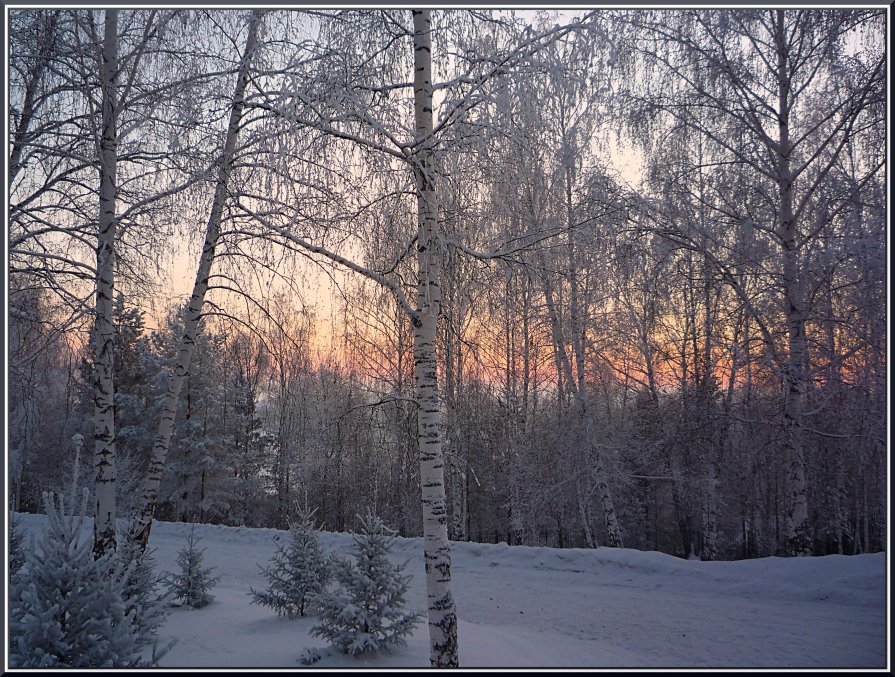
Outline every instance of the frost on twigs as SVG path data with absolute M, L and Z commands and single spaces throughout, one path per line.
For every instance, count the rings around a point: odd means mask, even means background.
M 277 544 L 277 551 L 267 568 L 261 569 L 268 582 L 267 588 L 262 591 L 251 590 L 252 603 L 270 607 L 280 616 L 291 618 L 304 615 L 309 609 L 312 598 L 323 591 L 330 578 L 329 564 L 321 549 L 315 533 L 314 511 L 299 513 L 297 517 L 290 525 L 288 545 Z
M 394 532 L 386 527 L 379 518 L 368 514 L 361 522 L 360 532 L 354 535 L 354 562 L 343 558 L 333 558 L 333 573 L 337 586 L 334 590 L 323 592 L 315 600 L 319 610 L 320 621 L 311 629 L 311 635 L 325 639 L 342 652 L 353 655 L 376 652 L 386 647 L 406 645 L 406 638 L 423 615 L 417 612 L 404 613 L 403 609 L 410 578 L 400 575 L 405 565 L 393 565 L 387 556 L 394 542 Z

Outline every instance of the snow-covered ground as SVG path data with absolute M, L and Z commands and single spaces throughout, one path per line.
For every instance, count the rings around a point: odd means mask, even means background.
M 458 612 L 461 667 L 638 667 L 807 668 L 818 667 L 887 668 L 886 554 L 795 559 L 771 558 L 733 562 L 684 561 L 664 554 L 623 549 L 572 550 L 465 543 L 453 543 L 453 586 Z M 306 647 L 325 648 L 321 640 L 307 636 L 315 619 L 281 620 L 268 608 L 250 604 L 249 587 L 263 588 L 265 583 L 257 565 L 266 565 L 284 531 L 195 525 L 206 562 L 222 578 L 214 590 L 216 602 L 200 610 L 174 608 L 160 635 L 177 638 L 177 644 L 160 664 L 168 668 L 302 668 L 298 660 Z M 426 624 L 421 622 L 405 648 L 365 659 L 326 654 L 314 667 L 380 668 L 429 666 Z M 425 597 L 421 538 L 398 539 L 392 554 L 395 562 L 410 561 L 404 572 L 413 576 L 408 607 L 425 610 Z M 160 522 L 153 527 L 151 543 L 160 570 L 176 571 L 175 559 L 192 525 Z M 350 535 L 323 532 L 320 541 L 326 550 L 349 551 Z M 21 514 L 22 523 L 32 534 L 39 530 L 44 517 Z

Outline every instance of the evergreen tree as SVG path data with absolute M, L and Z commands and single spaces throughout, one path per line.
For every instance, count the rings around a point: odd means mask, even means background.
M 127 599 L 126 581 L 133 580 L 134 567 L 113 551 L 95 560 L 90 539 L 82 537 L 87 503 L 85 495 L 78 516 L 65 516 L 64 500 L 45 493 L 47 526 L 37 547 L 25 553 L 25 566 L 10 592 L 10 665 L 17 667 L 60 668 L 137 667 L 145 664 L 141 657 L 142 649 L 154 641 L 161 618 L 151 602 L 141 605 Z
M 406 638 L 423 614 L 416 612 L 404 613 L 405 595 L 411 578 L 400 575 L 405 565 L 393 565 L 387 556 L 395 541 L 394 532 L 386 527 L 379 518 L 369 514 L 361 522 L 360 533 L 354 535 L 354 562 L 343 558 L 333 558 L 333 574 L 338 584 L 337 590 L 323 592 L 313 600 L 319 608 L 320 621 L 311 629 L 311 635 L 325 639 L 344 653 L 355 655 L 366 652 L 373 653 L 390 646 L 402 646 L 406 644 Z
M 117 451 L 117 467 L 116 506 L 120 516 L 128 517 L 133 515 L 139 500 L 151 450 L 155 422 L 159 417 L 158 394 L 154 380 L 160 369 L 156 356 L 152 355 L 149 338 L 145 336 L 145 313 L 137 307 L 129 307 L 123 294 L 117 292 L 113 307 L 114 347 L 114 409 Z
M 233 484 L 233 471 L 228 465 L 227 459 L 234 445 L 231 432 L 233 413 L 230 403 L 227 376 L 221 359 L 225 351 L 225 336 L 201 325 L 195 337 L 195 354 L 180 395 L 174 432 L 159 490 L 156 518 L 179 521 L 211 523 L 232 523 Z M 158 374 L 155 385 L 157 393 L 166 392 L 176 359 L 178 342 L 184 331 L 184 308 L 171 314 L 167 327 L 152 336 L 153 352 L 157 357 Z M 155 401 L 159 407 L 163 397 Z
M 214 568 L 203 568 L 204 550 L 196 547 L 198 542 L 192 528 L 187 539 L 187 546 L 179 551 L 177 561 L 181 568 L 181 572 L 177 574 L 171 574 L 167 584 L 176 600 L 193 608 L 201 608 L 212 602 L 214 598 L 210 593 L 211 589 L 221 578 L 210 576 Z
M 237 332 L 228 338 L 222 364 L 227 374 L 226 396 L 230 406 L 230 414 L 225 422 L 230 436 L 222 466 L 227 467 L 226 495 L 228 499 L 227 522 L 239 526 L 261 526 L 260 518 L 264 511 L 265 495 L 262 468 L 269 465 L 269 459 L 273 458 L 274 437 L 262 429 L 262 422 L 257 413 L 256 405 L 261 393 L 261 380 L 266 368 L 267 354 L 264 344 L 254 339 L 251 335 Z
M 13 585 L 18 578 L 21 569 L 25 562 L 25 550 L 23 546 L 24 535 L 18 518 L 11 516 L 9 527 L 9 550 L 8 567 L 10 581 Z
M 143 553 L 139 545 L 130 538 L 119 537 L 118 556 L 119 564 L 118 570 L 122 586 L 122 595 L 126 613 L 134 615 L 134 622 L 138 632 L 145 634 L 154 632 L 164 621 L 168 614 L 169 593 L 158 590 L 164 577 L 156 572 L 155 561 L 151 551 Z M 173 643 L 163 650 L 165 654 Z M 162 654 L 157 654 L 155 658 L 160 658 Z
M 297 519 L 290 524 L 289 545 L 277 544 L 277 551 L 268 567 L 262 569 L 268 585 L 266 590 L 259 592 L 252 589 L 252 603 L 268 606 L 276 611 L 278 615 L 292 618 L 305 615 L 310 599 L 322 592 L 330 577 L 329 564 L 321 549 L 315 533 L 314 512 L 299 512 Z

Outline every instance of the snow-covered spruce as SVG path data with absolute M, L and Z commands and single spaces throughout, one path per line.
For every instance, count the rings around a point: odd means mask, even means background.
M 191 529 L 187 539 L 187 545 L 178 552 L 177 561 L 182 570 L 178 573 L 169 575 L 167 584 L 171 593 L 180 604 L 189 606 L 193 608 L 201 608 L 212 602 L 214 598 L 209 592 L 221 577 L 212 577 L 213 568 L 203 568 L 204 549 L 197 549 L 198 540 L 194 534 L 194 529 Z
M 404 613 L 405 597 L 411 578 L 400 575 L 405 565 L 393 565 L 387 556 L 395 540 L 393 531 L 387 528 L 379 518 L 369 514 L 360 520 L 360 532 L 353 536 L 354 562 L 343 558 L 333 557 L 333 575 L 338 586 L 333 590 L 324 591 L 313 600 L 319 611 L 320 620 L 310 631 L 310 635 L 325 639 L 341 651 L 348 654 L 373 653 L 390 646 L 402 646 L 406 644 L 405 638 L 423 615 L 417 612 Z
M 136 631 L 142 635 L 154 637 L 158 628 L 162 625 L 169 612 L 170 593 L 162 589 L 165 576 L 157 572 L 152 551 L 143 552 L 140 544 L 125 536 L 119 538 L 117 558 L 119 562 L 117 571 L 121 581 L 123 599 L 126 613 L 132 614 Z M 173 646 L 173 641 L 162 650 L 154 652 L 153 664 Z
M 312 665 L 320 661 L 322 657 L 320 650 L 314 647 L 306 647 L 299 660 L 304 665 Z
M 25 561 L 24 535 L 18 518 L 11 516 L 9 526 L 8 551 L 8 568 L 10 583 L 14 584 Z
M 330 578 L 329 564 L 326 557 L 322 551 L 315 533 L 314 512 L 299 512 L 297 517 L 290 525 L 288 545 L 277 544 L 277 551 L 268 566 L 262 570 L 268 582 L 267 588 L 261 592 L 251 589 L 252 603 L 270 607 L 280 616 L 291 618 L 304 615 L 313 596 L 322 592 Z
M 64 500 L 45 493 L 44 500 L 47 516 L 47 525 L 35 548 L 26 552 L 24 566 L 10 592 L 10 666 L 17 667 L 57 668 L 63 667 L 88 668 L 147 666 L 141 657 L 144 648 L 154 642 L 163 617 L 151 588 L 141 587 L 153 578 L 148 564 L 131 561 L 127 555 L 111 552 L 95 560 L 90 540 L 82 538 L 87 501 L 85 496 L 77 516 L 66 516 Z

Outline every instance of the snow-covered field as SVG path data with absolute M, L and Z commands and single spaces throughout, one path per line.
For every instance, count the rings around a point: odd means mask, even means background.
M 453 543 L 453 588 L 458 608 L 461 667 L 566 667 L 879 668 L 887 668 L 886 554 L 795 559 L 769 558 L 736 562 L 685 561 L 661 553 L 606 549 L 572 550 L 463 543 Z M 195 525 L 206 562 L 222 579 L 214 590 L 216 602 L 200 610 L 174 608 L 160 635 L 177 638 L 178 643 L 160 663 L 165 668 L 302 668 L 299 658 L 306 647 L 325 648 L 321 640 L 307 636 L 314 619 L 281 620 L 268 608 L 250 604 L 249 587 L 265 587 L 258 565 L 266 565 L 284 531 Z M 363 659 L 327 655 L 313 667 L 383 668 L 428 666 L 427 628 L 421 623 L 404 649 Z M 425 597 L 421 538 L 399 539 L 393 551 L 394 562 L 410 561 L 404 572 L 413 576 L 408 606 L 425 610 Z M 151 543 L 160 570 L 171 571 L 191 525 L 161 522 L 154 526 Z M 323 532 L 320 540 L 325 549 L 348 552 L 350 535 Z M 22 525 L 33 533 L 40 529 L 43 516 L 21 515 Z

